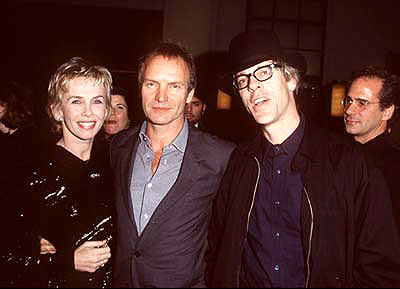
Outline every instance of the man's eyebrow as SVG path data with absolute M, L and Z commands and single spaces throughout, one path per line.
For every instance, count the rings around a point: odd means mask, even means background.
M 348 95 L 347 97 L 353 100 L 360 100 L 371 101 L 367 99 L 362 97 L 358 97 L 352 98 L 352 97 Z
M 149 81 L 158 83 L 158 81 L 152 79 L 146 78 L 144 78 L 144 81 Z
M 169 84 L 178 84 L 183 85 L 186 83 L 183 81 L 173 81 L 168 83 Z

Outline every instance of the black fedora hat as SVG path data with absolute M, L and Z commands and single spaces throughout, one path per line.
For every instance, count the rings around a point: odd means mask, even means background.
M 262 29 L 254 29 L 239 34 L 232 39 L 230 43 L 229 50 L 230 74 L 231 72 L 233 74 L 267 60 L 272 60 L 279 59 L 299 70 L 301 74 L 305 74 L 307 66 L 304 56 L 298 53 L 287 53 L 282 48 L 278 37 L 274 31 Z

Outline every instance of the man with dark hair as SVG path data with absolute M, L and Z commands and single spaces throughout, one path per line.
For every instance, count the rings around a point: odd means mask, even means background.
M 397 90 L 399 83 L 398 77 L 389 73 L 386 69 L 377 67 L 369 66 L 354 72 L 348 86 L 347 94 L 343 101 L 345 113 L 344 118 L 345 127 L 347 132 L 354 137 L 354 140 L 362 144 L 366 153 L 374 162 L 377 167 L 382 170 L 383 174 L 391 192 L 394 213 L 400 231 L 400 192 L 398 178 L 398 174 L 400 170 L 400 150 L 394 143 L 391 137 L 391 125 L 396 113 L 396 98 L 400 97 Z
M 294 95 L 300 80 L 299 71 L 306 71 L 300 58 L 294 54 L 284 53 L 276 33 L 258 29 L 239 34 L 231 41 L 229 51 L 233 84 L 246 108 L 261 128 L 259 134 L 254 140 L 238 147 L 232 155 L 229 165 L 216 198 L 209 230 L 208 275 L 209 286 L 218 287 L 397 287 L 400 283 L 400 243 L 393 217 L 389 193 L 380 171 L 371 167 L 358 147 L 340 140 L 334 135 L 311 124 L 297 108 Z
M 351 80 L 349 82 L 347 94 L 343 101 L 345 112 L 344 120 L 347 132 L 352 135 L 357 142 L 364 144 L 381 135 L 387 132 L 388 126 L 395 112 L 395 98 L 397 97 L 394 92 L 398 79 L 395 75 L 391 75 L 386 69 L 370 66 L 353 73 Z
M 207 106 L 200 94 L 195 94 L 190 102 L 186 104 L 185 112 L 185 116 L 190 124 L 196 127 L 197 128 L 204 130 L 204 123 L 202 119 L 206 110 Z
M 170 43 L 163 43 L 142 59 L 139 68 L 139 80 L 142 104 L 146 120 L 141 126 L 131 128 L 114 137 L 111 144 L 111 161 L 115 176 L 116 198 L 115 208 L 116 240 L 116 249 L 114 255 L 113 279 L 115 287 L 162 287 L 166 288 L 189 287 L 204 287 L 205 262 L 204 255 L 207 249 L 207 230 L 211 213 L 212 202 L 226 168 L 231 153 L 234 147 L 231 143 L 226 142 L 191 127 L 185 119 L 185 105 L 191 101 L 195 92 L 196 82 L 196 72 L 192 56 L 180 46 Z

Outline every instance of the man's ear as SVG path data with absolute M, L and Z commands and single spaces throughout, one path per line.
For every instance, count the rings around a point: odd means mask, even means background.
M 298 85 L 298 84 L 297 80 L 293 77 L 290 77 L 292 78 L 288 81 L 287 82 L 289 91 L 294 92 L 296 89 Z
M 383 116 L 382 120 L 386 120 L 386 121 L 391 119 L 394 113 L 394 109 L 395 109 L 394 105 L 392 105 L 389 107 L 384 109 L 383 114 Z
M 189 104 L 192 100 L 194 95 L 195 89 L 193 88 L 189 93 L 187 99 L 186 98 L 186 103 Z

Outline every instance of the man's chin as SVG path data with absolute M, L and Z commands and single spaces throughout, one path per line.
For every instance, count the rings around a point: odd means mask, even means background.
M 355 125 L 351 125 L 345 124 L 345 131 L 349 134 L 356 135 L 358 133 L 360 132 L 353 126 Z

